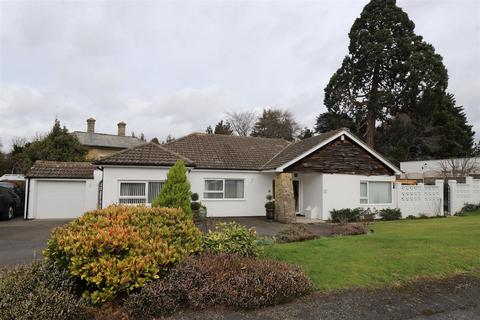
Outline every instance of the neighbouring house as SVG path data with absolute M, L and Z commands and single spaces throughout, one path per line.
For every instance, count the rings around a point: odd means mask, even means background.
M 76 136 L 82 145 L 83 145 L 88 149 L 86 158 L 93 161 L 122 150 L 145 143 L 146 142 L 134 137 L 125 135 L 126 129 L 126 123 L 122 121 L 117 124 L 118 130 L 117 135 L 111 134 L 99 133 L 95 132 L 95 124 L 96 120 L 90 117 L 87 121 L 87 132 L 79 131 L 74 131 L 72 134 Z
M 97 208 L 100 194 L 101 197 L 101 171 L 97 170 L 95 166 L 87 162 L 68 162 L 42 161 L 38 160 L 31 168 L 26 176 L 25 215 L 25 219 L 65 219 L 78 217 L 87 211 Z
M 387 207 L 396 207 L 395 176 L 402 172 L 346 129 L 340 129 L 295 142 L 273 139 L 194 133 L 162 145 L 148 143 L 130 148 L 100 159 L 94 163 L 103 171 L 102 207 L 117 203 L 124 204 L 150 204 L 160 191 L 170 166 L 180 159 L 185 162 L 192 191 L 198 193 L 202 202 L 206 205 L 208 217 L 231 216 L 265 216 L 265 198 L 267 194 L 274 194 L 276 202 L 276 215 L 278 220 L 284 222 L 294 222 L 297 213 L 312 219 L 329 219 L 331 209 L 362 207 L 379 209 Z
M 419 181 L 425 181 L 430 182 L 435 179 L 455 179 L 463 182 L 467 176 L 480 178 L 480 157 L 472 157 L 470 158 L 458 158 L 444 159 L 428 160 L 408 161 L 400 163 L 400 169 L 405 173 L 401 176 L 406 179 L 411 179 Z

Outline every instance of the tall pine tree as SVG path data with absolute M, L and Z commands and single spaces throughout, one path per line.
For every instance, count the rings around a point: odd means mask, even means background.
M 324 103 L 330 113 L 336 117 L 319 115 L 317 127 L 327 120 L 327 125 L 334 125 L 339 118 L 354 119 L 356 132 L 365 137 L 368 144 L 373 147 L 380 142 L 377 149 L 386 150 L 394 147 L 382 144 L 392 136 L 400 134 L 389 130 L 404 130 L 409 126 L 420 126 L 416 131 L 416 146 L 407 146 L 409 141 L 403 142 L 411 155 L 418 154 L 429 157 L 435 157 L 444 154 L 456 155 L 470 152 L 472 147 L 472 129 L 466 123 L 462 107 L 455 107 L 453 97 L 447 94 L 448 75 L 441 56 L 435 52 L 433 46 L 425 42 L 422 37 L 414 33 L 414 24 L 403 10 L 397 6 L 395 0 L 372 0 L 365 7 L 359 18 L 356 19 L 349 33 L 350 42 L 348 55 L 344 59 L 341 66 L 331 78 L 325 89 Z M 450 143 L 449 130 L 445 131 L 443 126 L 439 121 L 440 117 L 454 126 L 455 137 L 462 141 L 458 145 Z M 420 144 L 428 144 L 430 139 L 441 147 L 427 150 Z M 375 134 L 378 125 L 383 139 L 376 139 Z M 392 158 L 398 159 L 398 155 L 388 154 Z

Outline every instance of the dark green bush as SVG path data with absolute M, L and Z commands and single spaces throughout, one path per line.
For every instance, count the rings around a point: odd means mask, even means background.
M 199 200 L 199 196 L 198 193 L 192 193 L 191 195 L 191 199 L 194 203 L 195 202 Z
M 417 216 L 413 215 L 408 215 L 406 218 L 406 219 L 413 220 L 417 219 Z
M 397 208 L 393 209 L 389 208 L 385 208 L 385 209 L 380 210 L 378 214 L 384 220 L 389 220 L 387 221 L 393 220 L 397 220 L 401 219 L 402 215 L 401 211 Z
M 320 237 L 309 230 L 303 225 L 293 224 L 277 233 L 276 237 L 276 242 L 280 243 L 284 243 L 302 241 L 315 239 Z
M 234 253 L 246 256 L 258 256 L 261 250 L 261 248 L 258 243 L 256 233 L 254 228 L 247 229 L 245 226 L 233 222 L 229 223 L 221 223 L 217 224 L 214 231 L 210 231 L 203 236 L 203 247 L 204 251 L 212 253 Z
M 459 212 L 454 215 L 460 216 L 464 215 L 468 215 L 470 213 L 480 210 L 480 203 L 476 204 L 469 203 L 465 203 L 460 212 Z
M 191 202 L 191 209 L 194 211 L 200 210 L 201 206 L 201 203 L 199 202 Z
M 30 265 L 18 267 L 6 270 L 0 271 L 0 319 L 5 320 L 21 320 L 48 319 L 52 320 L 87 319 L 87 312 L 84 304 L 78 296 L 75 283 L 67 272 L 60 271 L 50 264 L 43 262 L 37 262 Z
M 193 223 L 192 219 L 179 208 L 149 208 L 142 206 L 110 206 L 106 208 L 89 212 L 62 227 L 55 229 L 44 253 L 48 260 L 54 263 L 59 269 L 66 270 L 83 284 L 83 296 L 93 303 L 101 303 L 111 299 L 118 293 L 131 291 L 158 277 L 159 273 L 166 271 L 188 255 L 200 251 L 202 243 L 201 233 Z
M 363 215 L 365 211 L 363 208 L 355 208 L 353 209 L 349 208 L 345 208 L 343 209 L 335 209 L 331 210 L 331 218 L 332 222 L 342 223 L 351 222 L 355 222 L 361 220 Z
M 132 319 L 151 319 L 170 314 L 181 308 L 203 309 L 209 307 L 217 306 L 230 307 L 236 309 L 249 309 L 285 303 L 312 292 L 314 288 L 312 283 L 302 271 L 282 262 L 230 254 L 212 255 L 208 254 L 190 258 L 169 273 L 163 278 L 155 281 L 144 287 L 139 293 L 133 294 L 126 300 L 125 307 Z

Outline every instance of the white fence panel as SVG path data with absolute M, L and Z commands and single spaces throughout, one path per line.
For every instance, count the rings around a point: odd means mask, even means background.
M 480 179 L 474 179 L 471 177 L 467 177 L 465 183 L 458 183 L 454 180 L 451 180 L 448 182 L 449 186 L 449 211 L 452 215 L 461 210 L 463 206 L 467 203 L 477 204 L 480 203 Z
M 397 207 L 401 210 L 403 219 L 410 215 L 418 216 L 423 215 L 430 216 L 443 215 L 443 207 L 444 203 L 443 190 L 443 180 L 437 180 L 435 185 L 425 185 L 421 183 L 417 185 L 402 185 L 401 183 L 397 183 Z

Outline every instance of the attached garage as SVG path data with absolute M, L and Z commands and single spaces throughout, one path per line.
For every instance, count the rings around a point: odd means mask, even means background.
M 37 161 L 27 174 L 27 183 L 25 217 L 27 219 L 72 219 L 80 216 L 86 211 L 96 209 L 98 202 L 98 189 L 101 178 L 101 174 L 91 163 L 75 162 Z

